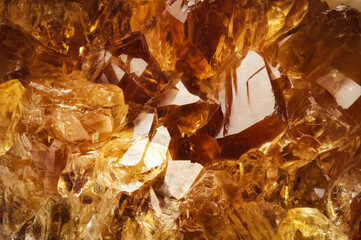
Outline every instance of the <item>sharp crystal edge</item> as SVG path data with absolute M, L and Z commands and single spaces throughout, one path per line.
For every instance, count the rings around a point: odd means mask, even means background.
M 345 239 L 361 240 L 361 2 L 357 0 L 142 0 L 61 0 L 53 2 L 42 0 L 0 0 L 0 239 L 46 240 L 51 239 L 178 239 L 267 239 L 274 240 Z

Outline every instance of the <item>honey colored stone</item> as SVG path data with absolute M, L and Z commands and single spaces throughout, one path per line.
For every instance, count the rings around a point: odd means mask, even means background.
M 1 186 L 0 190 L 2 194 L 0 212 L 2 219 L 2 223 L 1 228 L 5 231 L 6 235 L 10 236 L 20 231 L 23 225 L 27 225 L 27 221 L 38 212 L 44 199 L 41 180 L 38 176 L 35 168 L 30 160 L 23 160 L 11 157 L 12 156 L 6 154 L 1 156 L 0 155 L 1 167 L 1 179 L 0 177 Z
M 52 131 L 53 136 L 59 138 L 63 141 L 70 143 L 88 142 L 89 143 L 99 143 L 110 137 L 113 132 L 120 128 L 125 117 L 127 110 L 121 89 L 112 85 L 103 85 L 91 83 L 84 80 L 82 75 L 73 74 L 66 79 L 57 81 L 34 81 L 29 83 L 29 91 L 27 94 L 27 100 L 28 114 L 40 114 L 39 118 L 42 118 L 43 124 L 48 120 L 51 125 L 39 126 L 38 131 L 45 127 L 48 131 Z M 33 124 L 39 124 L 39 122 L 30 117 L 26 116 L 24 124 L 30 126 Z M 36 107 L 31 105 L 37 103 Z M 45 113 L 50 111 L 50 115 Z
M 165 128 L 161 127 L 156 130 L 156 132 L 151 141 L 146 138 L 136 135 L 131 139 L 127 139 L 121 136 L 105 144 L 99 157 L 96 161 L 95 170 L 97 175 L 97 179 L 99 183 L 105 186 L 130 193 L 133 192 L 139 188 L 146 182 L 151 180 L 159 174 L 164 169 L 169 157 L 167 149 L 170 139 L 169 134 Z
M 349 7 L 341 5 L 335 9 L 327 11 L 312 17 L 312 22 L 293 35 L 283 41 L 279 47 L 278 60 L 280 62 L 281 68 L 288 72 L 288 74 L 296 88 L 307 88 L 307 78 L 311 81 L 315 81 L 327 90 L 336 100 L 339 105 L 346 109 L 350 107 L 360 96 L 360 74 L 357 66 L 353 63 L 359 61 L 356 51 L 352 50 L 355 45 L 360 41 L 358 32 L 354 35 L 353 31 L 348 26 L 353 26 L 353 22 L 349 25 L 348 22 L 358 21 L 359 13 L 358 11 Z M 314 40 L 299 38 L 300 34 L 304 34 L 316 39 Z M 291 46 L 295 51 L 286 50 Z M 310 44 L 309 41 L 313 42 L 318 44 Z M 314 54 L 319 57 L 313 58 Z M 332 81 L 328 80 L 333 77 Z
M 103 85 L 87 82 L 82 74 L 74 74 L 61 80 L 31 81 L 24 96 L 24 115 L 21 120 L 21 139 L 13 152 L 21 154 L 25 148 L 31 153 L 20 157 L 30 157 L 35 165 L 43 182 L 45 195 L 56 195 L 59 191 L 62 195 L 79 194 L 87 183 L 88 179 L 89 169 L 99 154 L 93 151 L 99 148 L 116 131 L 122 127 L 127 110 L 121 89 L 112 85 Z
M 48 47 L 57 52 L 68 55 L 74 58 L 79 58 L 79 48 L 86 44 L 85 34 L 83 20 L 84 15 L 81 12 L 81 4 L 75 3 L 58 2 L 55 4 L 48 4 L 42 1 L 32 2 L 26 0 L 16 3 L 13 2 L 5 3 L 6 7 L 3 18 L 14 23 L 19 25 L 37 39 Z
M 1 104 L 0 113 L 1 122 L 0 129 L 1 133 L 0 142 L 0 155 L 5 154 L 12 146 L 15 129 L 20 118 L 22 114 L 23 106 L 22 97 L 24 90 L 23 86 L 21 84 L 18 80 L 12 80 L 5 83 L 0 84 L 0 106 Z
M 170 194 L 178 199 L 182 198 L 186 193 L 197 177 L 202 168 L 202 166 L 196 163 L 194 164 L 187 161 L 169 161 L 167 168 L 167 172 L 165 176 L 165 182 L 169 189 Z M 182 179 L 186 176 L 187 182 Z
M 126 102 L 130 101 L 139 104 L 144 104 L 165 86 L 168 81 L 164 74 L 160 71 L 158 62 L 151 56 L 144 35 L 138 32 L 133 34 L 110 46 L 107 51 L 100 51 L 98 59 L 90 59 L 85 68 L 88 70 L 92 81 L 99 83 L 109 83 L 120 86 L 124 93 Z
M 349 169 L 345 168 L 342 172 L 338 180 L 334 187 L 332 188 L 326 197 L 327 199 L 327 213 L 328 211 L 330 220 L 332 221 L 349 236 L 352 236 L 352 232 L 348 231 L 346 224 L 353 221 L 356 226 L 358 219 L 355 215 L 355 206 L 359 200 L 358 200 L 360 192 L 360 184 L 358 183 L 358 179 L 360 175 L 360 168 L 359 164 Z M 355 226 L 355 230 L 358 228 Z M 350 204 L 353 202 L 355 204 Z
M 273 222 L 277 216 L 272 215 L 268 205 L 262 202 L 249 202 L 243 201 L 242 193 L 238 188 L 234 178 L 227 170 L 219 170 L 215 171 L 209 170 L 205 170 L 188 194 L 188 199 L 180 206 L 183 213 L 180 218 L 181 220 L 180 230 L 184 238 L 198 238 L 204 235 L 218 239 L 222 238 L 221 234 L 229 239 L 236 239 L 240 236 L 244 238 L 251 238 L 275 239 L 275 230 L 273 227 Z M 211 204 L 206 203 L 211 201 Z
M 0 0 L 0 239 L 7 239 L 216 239 L 360 239 L 361 83 L 360 60 L 360 14 L 357 1 L 305 0 L 252 1 L 238 0 L 86 0 L 49 2 L 44 0 Z
M 277 236 L 280 239 L 294 239 L 301 238 L 330 239 L 334 238 L 341 239 L 347 239 L 347 237 L 339 230 L 320 212 L 316 209 L 308 208 L 296 208 L 288 211 L 287 215 L 283 220 L 278 231 Z

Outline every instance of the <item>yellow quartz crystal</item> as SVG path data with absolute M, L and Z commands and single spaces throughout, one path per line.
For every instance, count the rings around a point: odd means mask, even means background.
M 17 80 L 13 80 L 0 84 L 0 123 L 1 121 L 0 128 L 1 133 L 0 138 L 0 155 L 6 153 L 11 147 L 13 143 L 14 133 L 16 129 L 17 124 L 21 117 L 23 108 L 23 104 L 22 97 L 24 92 L 24 88 L 21 83 Z
M 316 239 L 361 239 L 361 67 L 361 21 L 360 4 L 356 0 L 77 0 L 8 0 L 0 2 L 0 239 L 87 239 L 185 239 L 305 240 Z

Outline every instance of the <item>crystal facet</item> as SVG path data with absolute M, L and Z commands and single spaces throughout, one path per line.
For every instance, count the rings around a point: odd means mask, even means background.
M 353 239 L 361 239 L 361 7 L 357 0 L 84 0 L 6 0 L 0 2 L 0 239 L 109 239 Z

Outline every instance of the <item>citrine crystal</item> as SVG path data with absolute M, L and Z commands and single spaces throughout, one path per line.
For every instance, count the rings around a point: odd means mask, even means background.
M 361 10 L 360 1 L 356 0 L 104 0 L 49 1 L 42 0 L 0 0 L 0 239 L 206 239 L 298 239 L 361 239 Z
M 21 84 L 18 80 L 12 80 L 7 82 L 0 84 L 0 92 L 1 110 L 0 114 L 1 118 L 1 126 L 0 149 L 0 154 L 2 155 L 6 153 L 11 147 L 13 142 L 15 128 L 22 114 L 23 104 L 22 97 L 24 90 L 23 86 Z

